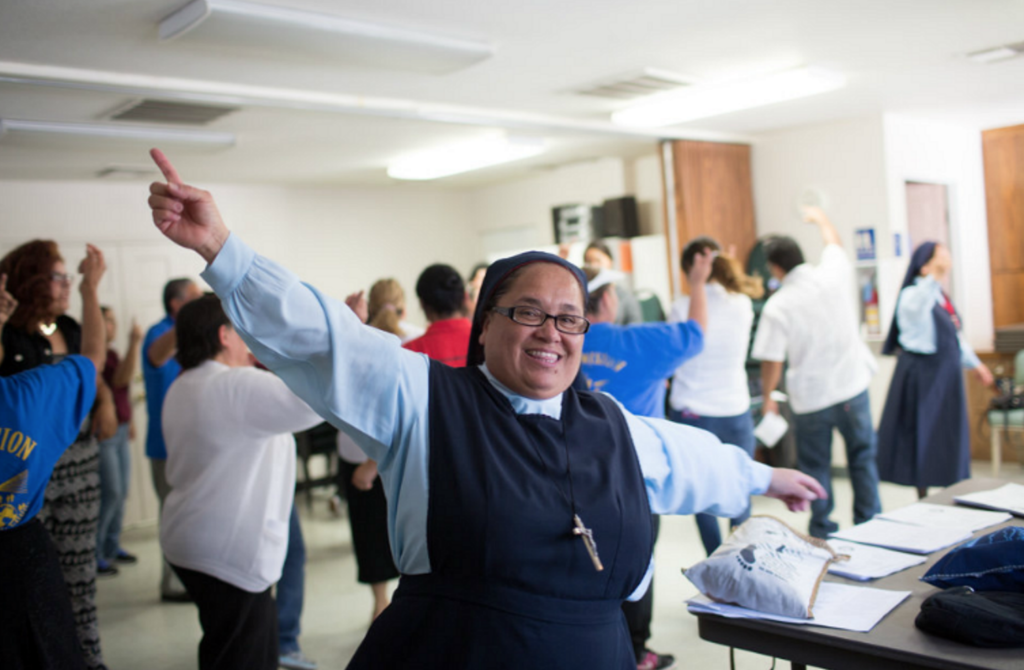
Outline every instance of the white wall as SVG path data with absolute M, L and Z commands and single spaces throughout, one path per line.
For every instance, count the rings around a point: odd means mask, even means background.
M 954 259 L 955 282 L 953 299 L 963 316 L 965 333 L 972 346 L 980 350 L 992 350 L 994 336 L 993 314 L 981 132 L 977 129 L 936 123 L 895 115 L 884 115 L 884 125 L 890 225 L 893 232 L 907 233 L 907 212 L 905 182 L 911 181 L 946 184 L 949 201 L 950 244 Z M 906 252 L 900 263 L 900 276 L 905 270 L 910 254 Z

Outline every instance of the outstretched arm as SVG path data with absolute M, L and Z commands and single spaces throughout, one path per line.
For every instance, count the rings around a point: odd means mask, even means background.
M 98 296 L 98 284 L 107 267 L 102 253 L 96 246 L 86 244 L 86 256 L 81 262 L 78 269 L 83 278 L 80 288 L 83 304 L 82 327 L 82 354 L 92 360 L 98 372 L 103 370 L 106 357 L 106 345 L 105 328 Z
M 164 155 L 154 149 L 153 156 L 169 183 L 153 183 L 149 201 L 157 227 L 171 240 L 200 254 L 210 263 L 202 275 L 221 299 L 226 313 L 259 361 L 277 374 L 293 392 L 324 418 L 346 431 L 368 455 L 381 463 L 382 472 L 388 468 L 393 446 L 407 447 L 412 434 L 421 428 L 426 412 L 428 359 L 402 349 L 397 338 L 364 326 L 349 306 L 301 282 L 295 274 L 256 253 L 226 229 L 210 193 L 185 185 Z

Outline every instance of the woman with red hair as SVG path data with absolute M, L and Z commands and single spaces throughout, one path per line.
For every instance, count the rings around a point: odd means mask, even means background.
M 74 441 L 55 465 L 39 516 L 57 548 L 62 569 L 71 597 L 79 640 L 88 668 L 103 668 L 95 604 L 95 548 L 100 499 L 99 484 L 99 453 L 96 433 L 104 439 L 116 432 L 116 417 L 109 388 L 97 381 L 97 405 Z M 7 377 L 36 367 L 60 362 L 69 355 L 81 353 L 82 333 L 80 325 L 65 313 L 68 309 L 73 275 L 69 274 L 56 243 L 50 240 L 33 240 L 18 247 L 0 259 L 0 274 L 6 275 L 6 291 L 17 303 L 0 329 L 0 376 Z

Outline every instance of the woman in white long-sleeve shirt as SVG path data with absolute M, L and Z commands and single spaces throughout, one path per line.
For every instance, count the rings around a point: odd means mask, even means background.
M 165 155 L 152 153 L 169 182 L 150 185 L 153 222 L 174 242 L 197 251 L 209 264 L 204 276 L 223 298 L 231 318 L 258 356 L 295 391 L 379 463 L 387 497 L 392 550 L 403 577 L 390 607 L 373 623 L 350 668 L 496 668 L 548 667 L 626 670 L 636 666 L 620 610 L 624 599 L 646 587 L 650 577 L 651 532 L 642 522 L 652 513 L 739 512 L 750 493 L 766 493 L 799 510 L 826 492 L 814 479 L 793 470 L 775 470 L 750 461 L 739 449 L 723 449 L 711 434 L 665 421 L 635 417 L 606 396 L 570 388 L 580 369 L 587 282 L 578 268 L 555 256 L 533 252 L 497 262 L 489 269 L 475 315 L 466 368 L 453 369 L 401 348 L 396 337 L 365 327 L 347 306 L 322 294 L 280 266 L 256 254 L 226 228 L 209 193 L 184 185 Z
M 881 480 L 916 487 L 920 498 L 926 496 L 928 486 L 946 486 L 970 477 L 969 427 L 961 368 L 972 369 L 984 386 L 992 385 L 992 375 L 962 337 L 960 317 L 940 284 L 953 265 L 947 247 L 933 242 L 924 242 L 915 250 L 898 299 L 896 313 L 882 353 L 892 355 L 898 353 L 898 359 L 878 431 L 878 471 Z
M 163 407 L 163 430 L 168 452 L 167 477 L 172 489 L 161 514 L 160 535 L 162 550 L 197 605 L 204 635 L 199 647 L 199 669 L 244 668 L 272 670 L 278 666 L 277 612 L 270 589 L 280 578 L 288 544 L 289 520 L 295 487 L 295 444 L 292 433 L 316 426 L 322 420 L 275 375 L 252 367 L 248 349 L 229 321 L 217 297 L 209 294 L 186 305 L 177 317 L 178 359 L 184 371 L 169 389 Z

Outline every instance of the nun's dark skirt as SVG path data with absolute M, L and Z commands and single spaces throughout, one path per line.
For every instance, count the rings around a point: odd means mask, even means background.
M 913 487 L 947 486 L 970 477 L 970 453 L 969 428 L 959 344 L 953 322 L 945 311 L 937 306 L 933 312 L 936 328 L 936 354 L 900 352 L 878 431 L 878 470 L 880 480 Z

